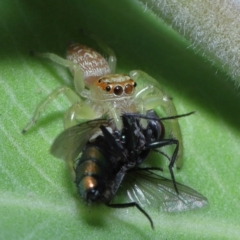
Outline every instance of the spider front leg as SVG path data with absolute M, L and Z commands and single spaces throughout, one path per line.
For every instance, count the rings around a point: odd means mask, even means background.
M 137 85 L 139 90 L 136 92 L 135 97 L 137 99 L 142 99 L 144 103 L 143 108 L 146 110 L 155 109 L 160 106 L 164 112 L 166 116 L 176 116 L 177 112 L 175 107 L 172 101 L 162 90 L 157 81 L 144 72 L 139 70 L 135 70 L 130 72 L 130 77 L 136 81 L 138 85 Z M 169 119 L 168 122 L 170 129 L 170 137 L 178 140 L 179 144 L 179 148 L 176 159 L 176 163 L 177 168 L 181 168 L 183 162 L 182 158 L 183 154 L 183 145 L 182 136 L 179 124 L 177 119 Z

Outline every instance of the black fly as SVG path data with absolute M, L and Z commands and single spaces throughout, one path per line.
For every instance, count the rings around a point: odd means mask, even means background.
M 143 207 L 147 205 L 151 205 L 159 208 L 161 205 L 163 210 L 176 212 L 202 207 L 207 204 L 207 199 L 196 191 L 186 186 L 176 183 L 172 169 L 175 162 L 178 151 L 178 141 L 175 139 L 164 139 L 164 127 L 162 121 L 189 115 L 192 113 L 164 118 L 159 118 L 153 110 L 149 110 L 146 115 L 136 114 L 122 114 L 123 129 L 119 132 L 110 120 L 104 119 L 98 119 L 83 123 L 67 129 L 60 134 L 55 140 L 51 148 L 51 153 L 55 156 L 63 159 L 68 162 L 73 163 L 77 158 L 75 170 L 75 181 L 79 193 L 85 202 L 89 203 L 101 202 L 110 207 L 115 208 L 120 208 L 137 207 L 149 220 L 152 228 L 154 228 L 153 221 Z M 140 166 L 152 150 L 163 154 L 159 149 L 169 145 L 175 145 L 175 149 L 170 160 L 169 168 L 172 180 L 165 178 L 155 173 L 163 170 L 158 167 L 151 167 L 145 168 Z M 116 202 L 114 198 L 118 195 L 120 191 L 125 197 L 125 202 Z M 146 127 L 141 126 L 141 119 L 146 119 L 147 123 Z

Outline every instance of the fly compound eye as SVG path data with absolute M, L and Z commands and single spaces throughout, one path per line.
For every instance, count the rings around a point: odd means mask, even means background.
M 127 94 L 131 94 L 133 92 L 134 86 L 130 84 L 127 84 L 124 89 L 124 92 Z
M 108 93 L 111 89 L 111 86 L 108 86 L 105 88 Z
M 114 89 L 114 94 L 118 96 L 121 95 L 122 95 L 123 92 L 123 88 L 120 86 L 116 86 Z

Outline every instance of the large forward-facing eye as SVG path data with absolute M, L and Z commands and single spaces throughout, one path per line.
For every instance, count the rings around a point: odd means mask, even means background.
M 123 88 L 122 87 L 118 85 L 118 87 L 117 85 L 114 89 L 114 94 L 118 96 L 121 95 L 122 95 L 123 91 Z

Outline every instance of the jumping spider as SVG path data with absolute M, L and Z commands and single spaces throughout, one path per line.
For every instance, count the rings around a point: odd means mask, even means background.
M 66 112 L 64 118 L 64 125 L 66 129 L 79 123 L 99 118 L 105 114 L 114 120 L 117 130 L 122 128 L 121 115 L 124 113 L 136 113 L 145 114 L 148 110 L 160 107 L 165 116 L 177 116 L 176 109 L 171 99 L 162 91 L 161 87 L 157 81 L 144 72 L 139 70 L 134 70 L 127 74 L 115 74 L 116 60 L 114 52 L 101 40 L 94 36 L 94 39 L 108 56 L 107 61 L 102 55 L 91 48 L 80 44 L 72 44 L 68 49 L 66 59 L 58 56 L 52 53 L 48 53 L 36 54 L 39 56 L 50 59 L 62 66 L 69 68 L 73 76 L 75 91 L 66 86 L 59 87 L 49 94 L 43 102 L 37 107 L 33 116 L 29 122 L 23 130 L 24 133 L 29 130 L 37 121 L 45 110 L 47 106 L 51 104 L 61 94 L 65 95 L 72 105 Z M 178 120 L 174 118 L 168 121 L 171 138 L 179 140 L 179 149 L 176 164 L 177 168 L 181 168 L 182 164 L 182 157 L 183 149 L 182 138 Z

